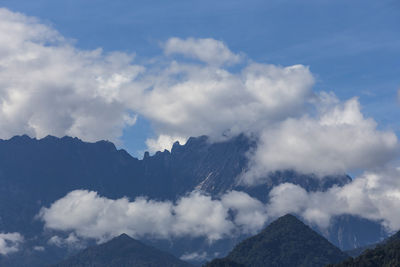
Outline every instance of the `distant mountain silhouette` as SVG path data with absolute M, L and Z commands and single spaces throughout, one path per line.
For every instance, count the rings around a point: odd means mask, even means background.
M 218 265 L 218 259 L 210 263 L 206 267 L 229 266 L 234 266 L 234 264 L 242 264 L 250 267 L 268 267 L 289 266 L 294 267 L 298 266 L 311 267 L 323 266 L 329 263 L 337 263 L 349 257 L 328 241 L 292 215 L 286 215 L 273 222 L 260 233 L 241 242 L 231 251 L 225 259 L 232 262 L 221 262 L 222 265 Z
M 191 265 L 177 258 L 172 255 L 144 244 L 132 238 L 125 234 L 123 234 L 103 244 L 87 248 L 76 255 L 53 266 L 54 267 L 135 267 L 190 267 Z
M 379 244 L 376 245 L 375 248 L 367 249 L 359 256 L 355 258 L 351 258 L 339 264 L 334 264 L 328 265 L 328 267 L 372 267 L 376 266 L 383 267 L 395 267 L 400 266 L 400 231 L 388 239 Z

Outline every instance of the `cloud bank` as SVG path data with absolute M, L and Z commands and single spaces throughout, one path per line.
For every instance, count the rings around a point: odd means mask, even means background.
M 337 99 L 328 95 L 323 95 L 322 98 L 331 98 L 320 102 L 325 104 L 320 108 L 316 117 L 306 115 L 297 119 L 290 118 L 263 130 L 261 134 L 257 150 L 250 157 L 249 171 L 243 176 L 244 182 L 251 183 L 261 182 L 258 178 L 271 171 L 291 169 L 301 173 L 322 175 L 337 174 L 343 174 L 350 171 L 361 170 L 373 170 L 384 166 L 398 155 L 399 144 L 396 135 L 390 131 L 378 131 L 376 122 L 371 118 L 364 118 L 360 110 L 360 105 L 356 97 L 340 104 Z
M 338 215 L 347 214 L 353 215 L 379 222 L 390 231 L 396 231 L 400 229 L 400 217 L 397 212 L 394 212 L 400 204 L 400 169 L 389 168 L 378 172 L 368 172 L 357 178 L 351 183 L 342 187 L 334 187 L 325 192 L 314 192 L 308 193 L 301 187 L 288 183 L 279 185 L 272 190 L 270 194 L 271 199 L 267 209 L 270 216 L 279 216 L 288 213 L 294 213 L 298 214 L 311 223 L 317 224 L 321 227 L 328 227 L 331 218 Z
M 65 241 L 56 236 L 50 241 L 57 245 L 66 245 L 77 242 L 81 238 L 94 238 L 101 242 L 109 239 L 122 233 L 126 233 L 137 238 L 146 237 L 161 239 L 166 239 L 182 237 L 206 237 L 210 242 L 242 234 L 253 234 L 259 231 L 271 220 L 289 213 L 299 215 L 307 222 L 323 229 L 329 227 L 332 217 L 343 215 L 353 215 L 380 223 L 390 232 L 400 230 L 400 217 L 398 213 L 394 212 L 400 204 L 400 169 L 388 168 L 377 172 L 367 172 L 356 178 L 350 183 L 342 187 L 334 186 L 326 191 L 308 192 L 301 187 L 290 183 L 284 183 L 273 188 L 269 195 L 269 202 L 265 204 L 243 192 L 233 191 L 227 193 L 216 199 L 195 191 L 174 203 L 169 201 L 156 201 L 141 197 L 131 201 L 127 198 L 123 198 L 114 200 L 99 196 L 96 192 L 83 190 L 75 190 L 55 202 L 51 206 L 40 211 L 39 218 L 43 220 L 47 229 L 70 232 L 69 236 Z
M 23 242 L 23 238 L 21 234 L 14 232 L 16 233 L 0 233 L 0 254 L 2 255 L 6 255 L 10 253 L 17 252 L 19 249 L 20 244 Z
M 255 232 L 263 226 L 267 217 L 263 204 L 257 200 L 252 198 L 245 193 L 233 191 L 226 194 L 219 199 L 213 199 L 209 196 L 194 191 L 190 195 L 180 198 L 176 203 L 155 201 L 140 197 L 133 201 L 123 198 L 114 200 L 99 196 L 96 192 L 83 190 L 75 190 L 55 202 L 48 208 L 42 208 L 39 216 L 45 223 L 46 228 L 56 230 L 73 232 L 67 241 L 76 241 L 75 237 L 92 238 L 103 241 L 123 233 L 136 237 L 144 236 L 167 239 L 173 237 L 205 237 L 211 242 L 234 234 Z M 56 237 L 51 242 L 62 245 L 66 242 Z

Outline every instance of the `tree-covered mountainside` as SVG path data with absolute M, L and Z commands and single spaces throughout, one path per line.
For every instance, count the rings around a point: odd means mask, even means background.
M 124 266 L 145 267 L 190 267 L 191 265 L 177 258 L 172 255 L 149 246 L 131 238 L 127 234 L 123 234 L 103 244 L 87 248 L 81 252 L 74 256 L 53 266 L 54 267 L 85 267 L 89 266 L 94 267 L 120 267 Z
M 380 243 L 375 243 L 377 244 L 373 244 L 365 246 L 360 247 L 355 249 L 344 251 L 349 256 L 354 258 L 359 256 L 364 252 L 369 249 L 374 249 Z
M 223 259 L 216 259 L 211 262 L 206 264 L 205 267 L 246 267 L 246 265 L 238 263 L 232 260 L 225 258 Z
M 257 267 L 278 266 L 290 266 L 294 267 L 298 266 L 311 267 L 323 266 L 329 263 L 337 263 L 349 257 L 294 216 L 292 215 L 285 215 L 272 223 L 260 233 L 241 242 L 228 254 L 227 259 L 245 266 Z M 217 266 L 218 260 L 208 264 L 207 266 Z
M 359 256 L 355 258 L 351 258 L 339 264 L 333 265 L 328 265 L 328 267 L 373 267 L 377 266 L 382 267 L 393 267 L 400 266 L 400 231 L 394 235 L 372 249 L 368 249 Z

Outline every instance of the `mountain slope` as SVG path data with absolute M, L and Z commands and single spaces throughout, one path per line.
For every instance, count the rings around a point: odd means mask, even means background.
M 349 257 L 326 240 L 326 239 L 319 235 L 295 217 L 291 215 L 285 215 L 272 223 L 260 233 L 241 242 L 225 258 L 234 262 L 248 266 L 256 267 L 260 266 L 305 266 L 303 267 L 323 266 L 329 263 L 337 263 Z M 212 263 L 207 266 L 213 266 Z
M 238 263 L 226 258 L 222 259 L 216 259 L 206 265 L 205 267 L 246 267 L 246 265 Z
M 131 238 L 127 234 L 123 234 L 103 244 L 88 248 L 66 260 L 52 267 L 83 267 L 87 266 L 98 267 L 120 267 L 124 266 L 147 267 L 157 267 L 161 266 L 170 267 L 190 267 L 191 265 L 183 261 L 182 261 L 167 253 L 146 245 L 138 241 Z
M 355 267 L 374 266 L 387 267 L 400 266 L 400 231 L 394 235 L 387 240 L 378 245 L 372 249 L 368 249 L 359 256 L 355 258 L 351 258 L 339 264 L 333 265 L 327 265 L 330 267 Z

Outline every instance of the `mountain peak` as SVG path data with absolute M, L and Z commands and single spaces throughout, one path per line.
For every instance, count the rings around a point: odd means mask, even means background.
M 301 229 L 305 231 L 311 230 L 312 231 L 310 227 L 305 224 L 299 219 L 295 216 L 291 214 L 287 214 L 285 215 L 280 217 L 274 221 L 264 229 L 261 233 L 266 232 L 264 231 L 269 232 L 277 230 L 282 229 L 286 231 L 299 230 Z
M 280 217 L 272 223 L 276 223 L 279 224 L 277 223 L 287 222 L 298 223 L 304 225 L 304 223 L 296 217 L 296 216 L 289 213 Z
M 131 237 L 125 233 L 124 233 L 120 235 L 116 238 L 121 239 L 131 239 Z
M 137 241 L 125 233 L 124 233 L 118 236 L 113 238 L 111 241 L 121 241 L 126 242 L 135 241 Z

